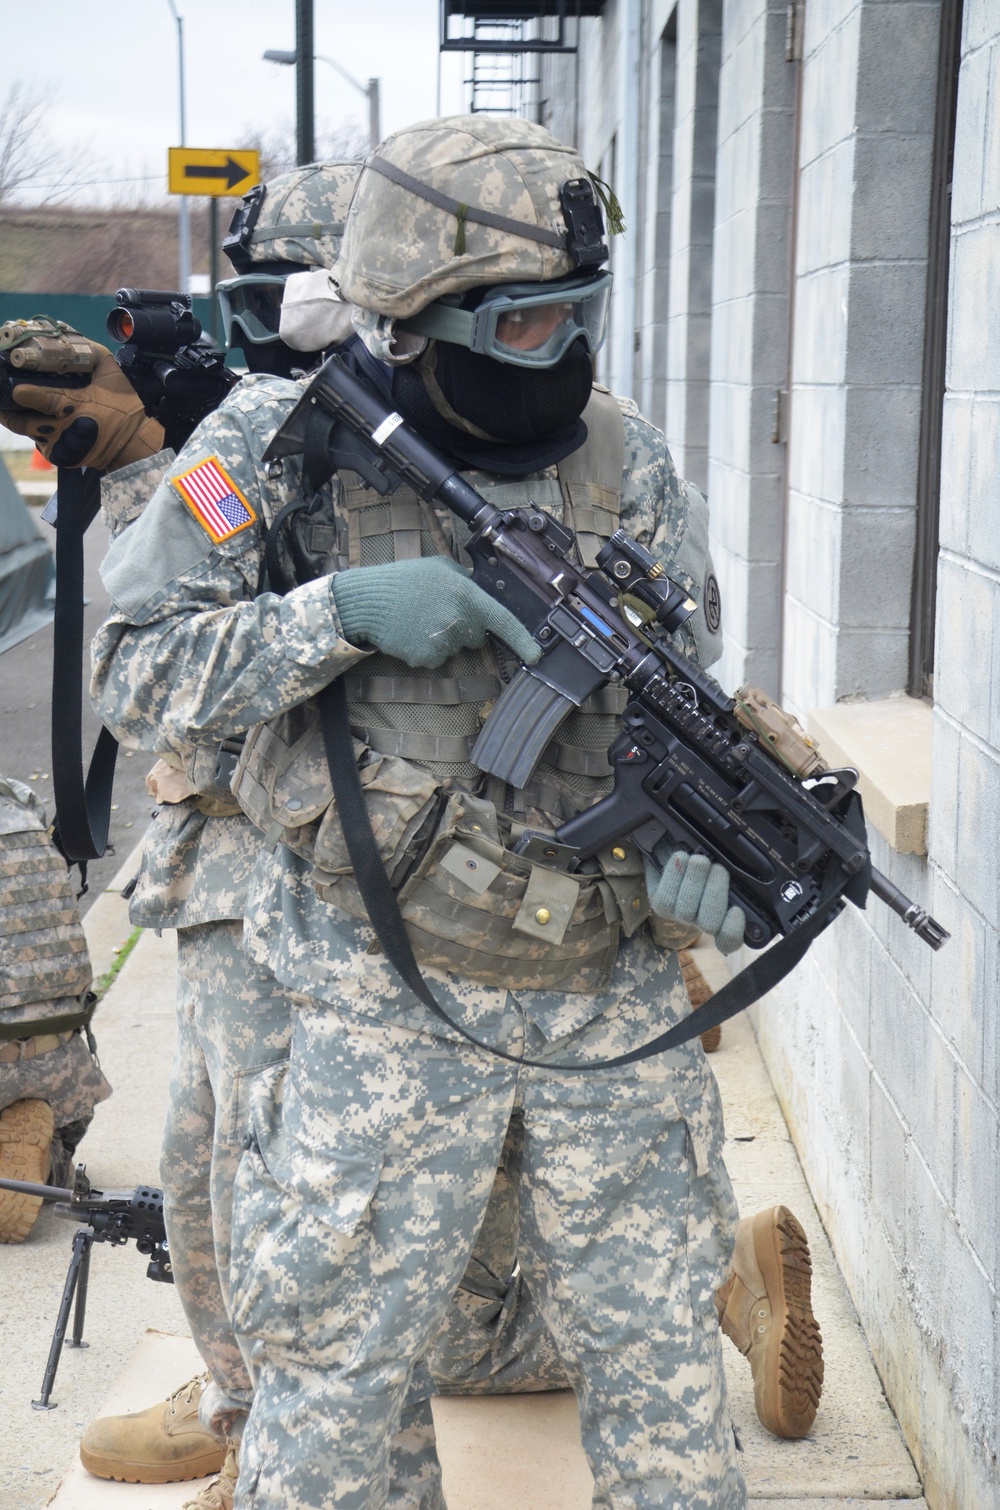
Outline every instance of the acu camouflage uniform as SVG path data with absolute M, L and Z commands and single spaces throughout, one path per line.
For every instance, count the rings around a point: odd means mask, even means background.
M 316 807 L 309 701 L 332 677 L 346 674 L 374 816 L 393 813 L 390 762 L 409 767 L 403 798 L 443 789 L 449 844 L 435 848 L 421 875 L 447 894 L 451 838 L 508 885 L 511 823 L 552 823 L 608 788 L 599 760 L 615 713 L 599 699 L 559 735 L 537 783 L 526 793 L 490 793 L 466 755 L 501 668 L 488 657 L 462 651 L 431 676 L 456 715 L 450 735 L 433 734 L 425 678 L 343 639 L 328 574 L 279 596 L 258 592 L 261 527 L 305 491 L 297 461 L 265 466 L 261 455 L 302 389 L 261 378 L 245 382 L 198 430 L 139 523 L 111 548 L 104 575 L 115 608 L 95 642 L 94 705 L 122 739 L 175 755 L 265 722 L 287 756 L 298 732 L 304 791 L 293 808 L 294 760 L 274 760 L 270 833 L 251 880 L 245 939 L 252 957 L 295 995 L 291 1061 L 254 1079 L 249 1143 L 239 1170 L 233 1216 L 233 1319 L 260 1375 L 241 1456 L 238 1507 L 380 1507 L 389 1491 L 388 1453 L 414 1359 L 426 1354 L 466 1266 L 504 1148 L 519 1185 L 519 1258 L 576 1388 L 598 1507 L 738 1507 L 745 1503 L 728 1417 L 713 1293 L 727 1275 L 737 1212 L 721 1157 L 724 1130 L 716 1085 L 696 1045 L 620 1071 L 576 1074 L 515 1067 L 473 1049 L 410 998 L 375 948 L 341 853 L 329 790 Z M 654 942 L 637 854 L 628 851 L 585 897 L 607 939 L 581 990 L 540 942 L 512 961 L 513 990 L 435 968 L 433 906 L 412 913 L 426 977 L 445 1009 L 469 1031 L 513 1053 L 577 1064 L 631 1049 L 689 1010 L 675 956 Z M 625 414 L 621 521 L 700 594 L 709 568 L 705 503 L 678 483 L 662 436 L 631 412 Z M 410 499 L 362 497 L 350 473 L 327 486 L 309 517 L 317 568 L 328 572 L 373 549 L 462 555 L 450 516 Z M 247 527 L 214 543 L 172 481 L 215 456 L 256 516 Z M 569 523 L 573 501 L 552 470 L 511 484 L 467 474 L 496 499 L 537 496 Z M 421 734 L 450 739 L 417 763 L 401 754 Z M 384 846 L 409 842 L 410 820 L 376 824 Z M 704 662 L 714 659 L 719 645 L 699 615 L 693 622 Z M 424 1480 L 418 1502 L 428 1510 L 443 1503 L 436 1480 Z
M 203 1398 L 202 1417 L 214 1429 L 237 1435 L 252 1395 L 251 1379 L 229 1320 L 230 1218 L 233 1181 L 247 1126 L 248 1085 L 255 1074 L 287 1057 L 290 1028 L 290 997 L 274 977 L 248 959 L 242 947 L 243 917 L 249 875 L 262 838 L 217 774 L 221 750 L 181 744 L 151 774 L 157 800 L 130 906 L 130 921 L 141 926 L 178 929 L 177 1037 L 160 1168 L 175 1281 L 192 1333 L 214 1382 Z M 565 1388 L 568 1381 L 548 1332 L 516 1266 L 516 1197 L 503 1159 L 498 1170 L 488 1224 L 429 1359 L 437 1389 L 455 1393 L 526 1391 Z M 317 244 L 331 260 L 343 226 L 316 220 L 316 167 L 288 174 L 269 195 L 253 241 L 256 260 L 314 261 Z M 102 485 L 103 514 L 114 539 L 139 517 L 175 457 L 166 451 L 107 475 Z M 425 1472 L 420 1459 L 434 1451 L 427 1398 L 435 1388 L 428 1373 L 416 1379 L 393 1465 L 396 1483 L 416 1483 Z M 357 170 L 342 169 L 340 178 L 351 183 Z
M 28 786 L 12 779 L 0 778 L 0 1113 L 20 1101 L 43 1101 L 52 1108 L 55 1131 L 50 1152 L 52 1184 L 64 1186 L 71 1182 L 72 1156 L 92 1119 L 95 1105 L 111 1095 L 111 1088 L 98 1065 L 89 1028 L 81 1025 L 90 1014 L 87 998 L 93 977 L 70 873 L 49 837 L 41 802 Z M 23 1178 L 13 1168 L 4 1172 Z

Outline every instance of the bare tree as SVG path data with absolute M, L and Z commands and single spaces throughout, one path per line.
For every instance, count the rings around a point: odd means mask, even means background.
M 0 103 L 0 206 L 7 204 L 29 185 L 49 179 L 42 192 L 32 196 L 38 204 L 48 202 L 72 186 L 72 170 L 64 152 L 52 144 L 44 128 L 44 117 L 51 100 L 29 89 L 20 82 L 15 82 Z

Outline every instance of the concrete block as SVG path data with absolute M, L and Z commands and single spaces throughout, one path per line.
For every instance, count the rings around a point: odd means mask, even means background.
M 920 389 L 908 386 L 870 387 L 851 383 L 846 396 L 846 433 L 849 438 L 844 461 L 844 496 L 847 503 L 892 508 L 915 507 L 920 419 Z
M 812 162 L 834 145 L 850 138 L 855 128 L 855 99 L 860 28 L 859 13 L 855 10 L 843 16 L 843 21 L 828 28 L 822 15 L 813 15 L 813 6 L 808 6 L 803 89 L 804 107 L 801 136 L 800 162 L 804 165 Z M 844 5 L 820 6 L 820 11 L 835 9 L 844 12 Z
M 928 1338 L 939 1338 L 941 1331 L 942 1294 L 947 1278 L 945 1255 L 945 1230 L 952 1220 L 948 1203 L 950 1190 L 944 1190 L 934 1178 L 919 1149 L 911 1142 L 906 1159 L 906 1230 L 907 1238 L 906 1261 L 910 1284 L 909 1300 L 917 1324 Z
M 923 123 L 921 133 L 907 136 L 858 135 L 855 145 L 850 237 L 852 257 L 859 260 L 882 258 L 926 259 L 931 171 L 931 113 Z
M 991 51 L 985 51 L 963 56 L 958 94 L 951 212 L 953 226 L 960 226 L 976 219 L 983 209 L 985 163 L 989 137 L 994 134 L 988 128 L 989 95 Z
M 940 559 L 938 577 L 937 634 L 936 640 L 938 664 L 943 674 L 936 678 L 935 691 L 940 706 L 958 722 L 988 741 L 993 730 L 995 689 L 992 678 L 968 674 L 972 668 L 990 666 L 993 651 L 995 615 L 1000 607 L 1000 583 L 972 567 L 968 562 L 943 554 Z
M 765 496 L 770 497 L 773 489 L 769 485 L 772 478 L 784 482 L 785 447 L 773 439 L 774 432 L 777 386 L 767 381 L 765 375 L 759 375 L 750 392 L 749 449 L 749 468 L 753 488 L 763 483 Z
M 789 243 L 790 213 L 788 204 L 784 201 L 759 204 L 754 231 L 753 256 L 753 287 L 761 293 L 779 296 L 787 305 L 790 270 L 790 247 Z
M 960 1230 L 950 1223 L 944 1228 L 946 1280 L 942 1296 L 942 1331 L 940 1346 L 942 1382 L 952 1396 L 952 1419 L 958 1418 L 971 1441 L 982 1447 L 988 1443 L 995 1449 L 996 1441 L 993 1411 L 995 1385 L 996 1345 L 995 1329 L 991 1324 L 995 1302 L 988 1279 Z
M 745 384 L 738 381 L 721 382 L 714 375 L 715 369 L 713 364 L 709 426 L 712 457 L 744 475 L 749 472 L 749 442 L 751 391 Z M 717 332 L 713 320 L 713 343 Z
M 775 107 L 773 92 L 766 95 L 766 102 L 758 117 L 759 149 L 758 193 L 761 201 L 790 203 L 793 168 L 793 119 L 791 102 Z M 789 76 L 792 72 L 781 56 L 781 67 Z
M 923 314 L 926 280 L 926 264 L 883 263 L 854 266 L 851 271 L 849 297 L 850 302 L 845 369 L 847 382 L 865 385 L 900 384 L 913 386 L 921 384 L 923 352 Z
M 920 1001 L 926 1004 L 930 999 L 931 962 L 935 953 L 887 907 L 873 900 L 868 912 L 873 933 L 879 938 Z M 932 910 L 932 873 L 925 856 L 895 851 L 873 825 L 869 830 L 869 842 L 874 865 L 919 906 L 928 911 Z
M 871 1028 L 871 1057 L 875 1071 L 905 1122 L 919 1151 L 942 1191 L 950 1192 L 953 1181 L 955 1095 L 954 1082 L 954 1063 L 935 1024 L 907 982 L 887 955 L 875 950 L 872 971 L 873 1005 Z
M 969 549 L 969 533 L 972 522 L 971 465 L 972 437 L 975 421 L 976 401 L 972 395 L 948 392 L 944 401 L 939 513 L 939 536 L 941 548 L 965 555 Z M 991 515 L 989 504 L 984 498 L 980 505 Z
M 798 384 L 791 397 L 788 458 L 791 491 L 837 506 L 842 501 L 846 436 L 846 393 L 840 386 L 828 382 L 809 386 Z
M 842 626 L 896 628 L 909 632 L 915 521 L 913 509 L 900 510 L 855 508 L 844 511 L 840 541 L 839 620 Z
M 922 133 L 934 119 L 939 27 L 938 7 L 918 1 L 911 4 L 898 2 L 890 5 L 868 5 L 862 8 L 858 56 L 856 123 L 861 132 Z
M 951 389 L 1000 391 L 1000 344 L 993 333 L 1000 327 L 1000 241 L 994 225 L 986 224 L 953 236 L 950 299 L 948 385 Z
M 968 462 L 967 525 L 968 554 L 987 567 L 1000 571 L 1000 493 L 997 486 L 1000 463 L 1000 398 L 994 395 L 977 396 L 972 410 L 969 431 L 970 452 Z M 951 463 L 957 447 L 949 445 L 945 458 Z M 945 480 L 942 474 L 942 495 L 945 488 Z
M 879 699 L 900 691 L 906 684 L 908 677 L 909 630 L 844 629 L 840 630 L 837 659 L 837 697 L 841 699 L 859 697 Z
M 860 770 L 859 786 L 869 824 L 882 833 L 897 852 L 925 854 L 928 805 L 931 787 L 931 750 L 932 714 L 927 704 L 911 698 L 896 698 L 878 702 L 840 703 L 832 707 L 809 712 L 808 729 L 818 740 L 825 757 L 833 766 L 848 765 Z
M 799 185 L 799 220 L 796 249 L 800 269 L 813 270 L 840 265 L 851 256 L 851 226 L 856 142 L 853 137 L 838 143 L 801 169 Z
M 753 292 L 754 262 L 754 216 L 750 208 L 735 209 L 725 220 L 717 224 L 712 258 L 715 271 L 713 299 L 716 314 L 725 301 L 744 298 Z
M 1000 831 L 1000 761 L 970 740 L 963 740 L 960 747 L 958 819 L 958 854 L 961 860 L 961 881 L 963 893 L 982 915 L 990 928 L 997 929 L 1000 924 L 1000 904 L 994 836 Z
M 928 854 L 952 882 L 956 882 L 958 870 L 957 838 L 960 746 L 962 735 L 960 726 L 939 707 L 935 707 L 933 721 L 931 783 L 931 795 L 928 813 Z
M 966 55 L 979 48 L 988 47 L 997 41 L 1000 34 L 995 8 L 989 0 L 972 0 L 964 6 L 962 43 L 963 63 Z
M 837 619 L 838 589 L 841 574 L 840 559 L 842 518 L 839 509 L 804 499 L 797 493 L 791 495 L 788 506 L 786 580 L 789 590 L 809 605 L 816 615 L 833 623 Z
M 898 1266 L 902 1266 L 905 1256 L 906 1210 L 905 1164 L 907 1135 L 898 1109 L 889 1098 L 878 1076 L 871 1077 L 870 1096 L 871 1141 L 878 1154 L 871 1164 L 871 1196 L 873 1209 Z
M 773 397 L 774 390 L 786 387 L 789 304 L 787 294 L 758 293 L 754 300 L 752 354 L 754 383 L 765 385 Z M 773 427 L 769 425 L 766 434 L 770 437 Z
M 987 1099 L 976 1079 L 960 1064 L 956 1069 L 955 1210 L 975 1254 L 987 1275 L 992 1276 L 996 1271 L 997 1245 L 995 1173 L 1000 1155 L 1000 1122 L 996 1105 Z
M 835 698 L 837 639 L 835 626 L 821 619 L 795 597 L 787 597 L 785 604 L 785 684 L 779 691 L 780 701 L 802 718 L 806 709 L 821 703 L 831 703 Z
M 985 957 L 984 968 L 986 1009 L 984 1015 L 982 1042 L 982 1084 L 985 1092 L 994 1105 L 1000 1105 L 1000 1015 L 992 1007 L 1000 998 L 1000 940 L 993 929 L 987 929 L 985 940 Z M 1000 1282 L 1000 1272 L 994 1277 Z
M 799 273 L 796 284 L 796 306 L 793 372 L 796 386 L 825 383 L 841 384 L 845 377 L 848 341 L 848 319 L 851 284 L 850 270 L 844 264 L 805 274 Z M 854 381 L 865 381 L 860 373 L 854 372 Z

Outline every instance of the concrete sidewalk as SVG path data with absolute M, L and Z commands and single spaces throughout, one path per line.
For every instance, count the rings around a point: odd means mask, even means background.
M 106 1410 L 141 1409 L 180 1385 L 200 1367 L 174 1289 L 145 1279 L 145 1261 L 132 1247 L 94 1246 L 85 1334 L 88 1350 L 64 1350 L 53 1394 L 57 1410 L 33 1412 L 70 1255 L 73 1226 L 45 1210 L 24 1247 L 0 1247 L 0 1280 L 4 1295 L 0 1395 L 5 1427 L 0 1443 L 0 1510 L 177 1510 L 198 1485 L 148 1487 L 110 1484 L 88 1477 L 75 1458 L 79 1436 L 89 1420 Z M 755 1416 L 749 1367 L 727 1342 L 725 1348 L 733 1415 L 754 1510 L 811 1510 L 909 1501 L 914 1510 L 926 1510 L 917 1476 L 887 1404 L 798 1164 L 749 1025 L 743 1019 L 724 1028 L 722 1049 L 711 1058 L 726 1108 L 729 1168 L 744 1214 L 780 1202 L 792 1207 L 808 1233 L 814 1261 L 814 1304 L 823 1332 L 826 1366 L 824 1396 L 813 1432 L 802 1442 L 781 1442 L 761 1430 Z M 142 934 L 98 1011 L 96 1026 L 103 1064 L 116 1093 L 99 1109 L 81 1151 L 94 1184 L 104 1188 L 155 1182 L 173 1039 L 173 935 Z M 575 1400 L 567 1394 L 435 1402 L 449 1510 L 583 1510 L 590 1502 L 590 1476 L 579 1442 Z M 85 919 L 97 976 L 107 969 L 131 934 L 119 888 L 135 868 L 130 860 Z M 721 982 L 726 966 L 712 950 L 698 954 L 706 974 Z

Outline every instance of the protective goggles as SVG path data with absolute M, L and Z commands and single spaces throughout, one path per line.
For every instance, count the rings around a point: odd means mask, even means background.
M 438 300 L 414 316 L 398 322 L 402 329 L 463 346 L 500 361 L 528 367 L 547 368 L 558 364 L 574 341 L 582 339 L 592 355 L 599 349 L 605 338 L 612 274 L 608 270 L 591 277 L 564 280 L 557 284 L 511 284 L 490 289 L 477 306 L 469 311 Z
M 279 338 L 280 313 L 286 275 L 257 273 L 240 276 L 220 282 L 216 286 L 221 308 L 226 346 L 233 346 L 233 328 L 237 326 L 249 343 L 260 345 L 277 342 Z

